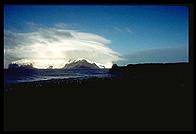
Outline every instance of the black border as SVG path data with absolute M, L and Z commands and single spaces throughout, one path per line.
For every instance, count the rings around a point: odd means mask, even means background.
M 84 4 L 99 4 L 103 5 L 108 4 L 110 5 L 119 4 L 117 5 L 122 4 L 120 5 L 127 4 L 181 4 L 183 5 L 188 4 L 192 4 L 193 2 L 193 0 L 4 0 L 4 3 L 7 4 L 81 4 L 79 5 Z
M 193 73 L 194 71 L 194 64 L 193 59 L 194 55 L 193 42 L 194 37 L 193 34 L 193 0 L 129 0 L 131 1 L 125 0 L 100 0 L 77 0 L 79 1 L 73 0 L 75 1 L 69 0 L 56 0 L 52 1 L 48 0 L 1 0 L 2 4 L 1 7 L 2 7 L 1 11 L 2 11 L 1 17 L 2 15 L 2 24 L 1 28 L 3 34 L 4 30 L 4 5 L 8 4 L 21 5 L 19 4 L 26 5 L 32 4 L 35 5 L 59 5 L 63 4 L 70 5 L 128 5 L 126 4 L 131 5 L 180 5 L 187 6 L 189 9 L 189 65 L 190 63 L 193 67 Z M 195 92 L 194 88 L 195 86 L 193 85 L 193 131 L 184 131 L 187 132 L 194 132 L 195 130 L 195 111 L 195 97 L 194 99 Z M 177 132 L 183 132 L 181 131 L 129 131 L 132 132 Z M 2 68 L 2 74 L 4 73 L 3 70 L 3 64 L 1 64 Z M 4 41 L 3 38 L 3 36 L 1 36 L 2 38 L 2 42 Z M 90 131 L 81 131 L 84 132 L 92 132 Z M 2 52 L 2 57 L 4 56 L 3 53 L 5 52 Z M 118 131 L 110 131 L 113 132 L 120 132 Z M 2 49 L 3 51 L 3 45 L 1 45 Z M 3 75 L 0 76 L 2 76 L 2 80 L 3 82 Z M 4 127 L 3 125 L 3 129 L 5 133 Z M 193 79 L 193 83 L 194 83 L 194 77 Z M 66 131 L 64 132 L 68 132 L 70 131 Z M 99 131 L 97 132 L 101 132 L 103 131 Z M 128 131 L 124 131 L 122 132 L 126 132 Z M 3 62 L 4 61 L 0 62 L 3 63 Z M 0 83 L 2 84 L 4 82 Z

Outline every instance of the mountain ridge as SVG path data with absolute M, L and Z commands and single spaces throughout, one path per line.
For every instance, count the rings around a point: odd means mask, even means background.
M 62 68 L 65 69 L 101 69 L 94 63 L 89 63 L 87 60 L 83 59 L 82 60 L 74 61 L 70 63 L 64 64 L 66 65 Z

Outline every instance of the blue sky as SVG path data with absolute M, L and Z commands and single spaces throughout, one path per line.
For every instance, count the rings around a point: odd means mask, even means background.
M 33 31 L 38 27 L 47 28 L 54 27 L 63 28 L 85 32 L 95 34 L 105 38 L 112 42 L 107 46 L 114 51 L 118 53 L 127 60 L 118 63 L 127 64 L 132 62 L 126 58 L 142 52 L 147 51 L 151 52 L 155 50 L 161 50 L 166 51 L 169 49 L 176 51 L 170 51 L 172 56 L 171 60 L 167 56 L 164 61 L 164 56 L 154 61 L 149 59 L 147 60 L 143 59 L 148 55 L 141 57 L 138 63 L 143 62 L 169 62 L 188 61 L 188 8 L 184 6 L 157 6 L 128 5 L 130 6 L 123 5 L 119 6 L 115 5 L 110 6 L 96 5 L 90 5 L 86 6 L 82 5 L 53 5 L 55 6 L 49 5 L 6 5 L 4 8 L 4 28 L 6 31 L 19 32 L 29 32 Z M 165 56 L 169 55 L 165 51 Z M 159 57 L 158 52 L 155 56 Z M 133 62 L 137 63 L 137 60 Z

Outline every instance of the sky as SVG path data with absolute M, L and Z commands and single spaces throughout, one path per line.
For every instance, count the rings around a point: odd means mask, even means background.
M 104 66 L 109 69 L 114 64 L 122 65 L 144 63 L 164 63 L 187 62 L 189 61 L 188 44 L 188 23 L 188 8 L 184 6 L 136 5 L 62 5 L 4 5 L 4 68 L 7 68 L 10 63 L 25 64 L 33 63 L 33 66 L 39 68 L 46 68 L 51 65 L 55 68 L 60 68 L 70 61 L 81 59 L 85 59 L 100 66 Z

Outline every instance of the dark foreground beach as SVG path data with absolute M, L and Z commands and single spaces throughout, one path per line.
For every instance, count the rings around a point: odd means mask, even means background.
M 118 130 L 133 131 L 141 130 L 144 131 L 156 131 L 164 130 L 168 131 L 175 130 L 179 131 L 184 130 L 192 130 L 193 124 L 193 78 L 192 65 L 184 63 L 178 64 L 134 65 L 130 65 L 126 67 L 115 67 L 109 71 L 117 76 L 116 77 L 106 78 L 93 78 L 81 80 L 74 79 L 60 80 L 55 79 L 53 80 L 4 85 L 4 130 L 56 130 L 61 131 L 68 130 L 89 130 L 87 131 L 98 130 L 104 131 L 109 130 L 114 131 Z

